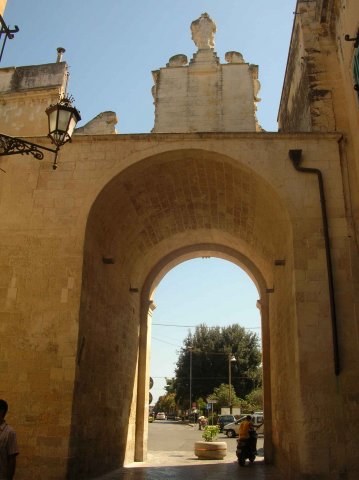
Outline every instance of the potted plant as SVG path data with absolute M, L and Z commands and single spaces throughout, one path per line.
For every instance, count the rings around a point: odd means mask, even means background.
M 226 456 L 227 452 L 227 443 L 224 441 L 215 441 L 219 433 L 219 429 L 218 426 L 210 426 L 208 425 L 204 427 L 202 435 L 203 441 L 196 441 L 194 451 L 195 449 L 195 455 L 200 459 L 208 459 L 221 460 Z

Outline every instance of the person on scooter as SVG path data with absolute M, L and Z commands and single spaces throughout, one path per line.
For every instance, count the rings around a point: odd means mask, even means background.
M 250 437 L 250 431 L 254 430 L 254 426 L 252 422 L 252 418 L 251 415 L 247 415 L 245 419 L 241 422 L 239 430 L 239 440 L 248 440 Z
M 237 448 L 236 452 L 239 464 L 244 467 L 246 458 L 247 458 L 252 462 L 254 461 L 257 453 L 256 451 L 257 435 L 256 430 L 252 422 L 252 417 L 248 414 L 245 419 L 241 422 L 239 432 L 239 438 L 237 444 Z
M 256 431 L 262 424 L 261 424 L 256 427 L 252 422 L 252 417 L 249 415 L 247 415 L 246 419 L 241 423 L 239 433 L 239 440 L 243 440 L 247 443 L 249 450 L 252 455 L 257 455 L 257 441 L 258 435 Z M 241 434 L 241 427 L 242 429 L 242 437 Z

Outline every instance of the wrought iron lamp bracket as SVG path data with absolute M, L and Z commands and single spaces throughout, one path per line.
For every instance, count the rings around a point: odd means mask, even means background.
M 354 48 L 358 48 L 359 46 L 359 29 L 356 36 L 356 37 L 351 38 L 349 34 L 346 34 L 344 38 L 346 41 L 350 41 L 355 42 L 354 44 Z
M 0 156 L 6 156 L 19 154 L 24 155 L 31 155 L 38 160 L 42 160 L 44 156 L 43 150 L 51 152 L 55 154 L 55 158 L 53 164 L 53 168 L 56 169 L 57 167 L 57 158 L 59 147 L 53 149 L 29 142 L 19 138 L 0 134 Z

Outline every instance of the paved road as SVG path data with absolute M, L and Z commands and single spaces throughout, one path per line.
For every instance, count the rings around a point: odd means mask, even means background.
M 194 442 L 202 439 L 201 435 L 202 431 L 198 430 L 198 425 L 191 426 L 173 421 L 156 421 L 149 424 L 149 430 L 148 447 L 149 453 L 159 451 L 172 451 L 176 452 L 180 451 L 193 451 Z M 228 459 L 236 459 L 235 453 L 237 440 L 232 438 L 226 438 L 228 437 L 221 432 L 217 438 L 218 441 L 226 441 L 227 445 L 227 455 Z M 263 437 L 259 437 L 257 444 L 258 451 L 263 455 Z
M 224 480 L 240 478 L 242 480 L 283 480 L 279 473 L 274 467 L 264 465 L 263 458 L 258 457 L 254 464 L 249 464 L 243 468 L 238 465 L 235 455 L 236 439 L 229 439 L 221 433 L 218 440 L 226 440 L 228 447 L 228 453 L 224 460 L 199 460 L 194 455 L 193 449 L 195 441 L 201 439 L 201 433 L 196 426 L 192 427 L 175 422 L 165 421 L 156 421 L 149 425 L 149 448 L 147 461 L 142 463 L 133 463 L 116 471 L 97 479 L 98 480 L 215 480 Z M 262 445 L 263 440 L 259 438 L 258 447 Z

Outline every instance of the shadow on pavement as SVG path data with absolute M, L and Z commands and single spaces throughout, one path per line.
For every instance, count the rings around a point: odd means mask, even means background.
M 195 464 L 201 460 L 194 460 L 192 457 L 187 459 L 193 461 L 190 465 L 144 466 L 138 466 L 130 465 L 97 479 L 98 480 L 197 480 L 226 480 L 239 478 L 245 480 L 283 480 L 275 468 L 271 466 L 265 465 L 263 461 L 257 461 L 253 464 L 249 464 L 244 467 L 240 467 L 237 462 L 217 463 L 209 463 L 203 464 L 201 463 Z M 170 455 L 172 457 L 181 455 Z

